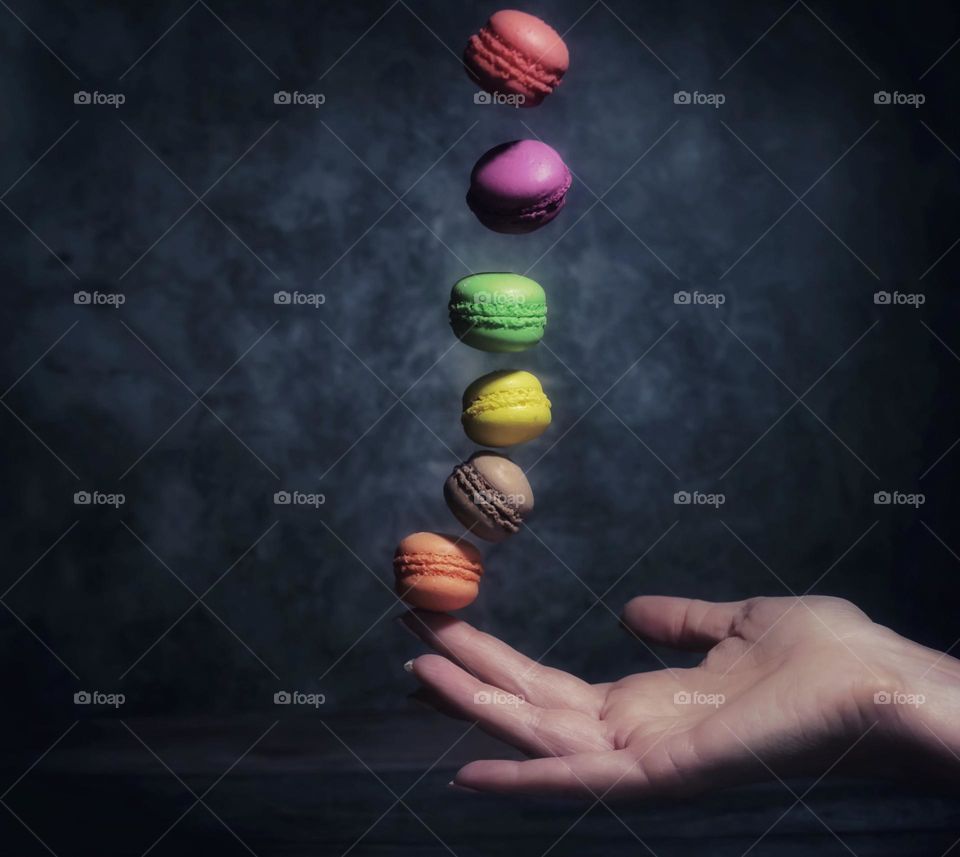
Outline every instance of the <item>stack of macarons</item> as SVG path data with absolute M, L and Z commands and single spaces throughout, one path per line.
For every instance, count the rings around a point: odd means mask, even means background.
M 553 220 L 564 206 L 572 175 L 555 149 L 538 140 L 518 140 L 500 144 L 482 155 L 471 172 L 467 203 L 482 225 L 501 234 L 531 233 Z M 558 86 L 570 63 L 567 48 L 558 32 L 537 17 L 518 11 L 499 11 L 468 41 L 463 60 L 471 79 L 492 96 L 510 96 L 516 106 L 536 107 Z M 546 292 L 536 281 L 515 273 L 491 272 L 468 275 L 454 284 L 448 304 L 450 326 L 461 343 L 488 353 L 518 353 L 537 345 L 544 335 L 547 313 Z M 517 532 L 534 508 L 533 491 L 522 469 L 501 453 L 481 449 L 456 466 L 444 484 L 443 493 L 449 509 L 469 534 L 496 544 Z M 480 551 L 463 537 L 423 532 L 409 535 L 398 544 L 393 561 L 398 594 L 412 606 L 435 611 L 457 610 L 476 599 L 483 570 Z M 480 446 L 507 448 L 539 437 L 551 423 L 551 404 L 537 378 L 526 370 L 495 370 L 476 379 L 463 392 L 461 421 L 465 434 Z

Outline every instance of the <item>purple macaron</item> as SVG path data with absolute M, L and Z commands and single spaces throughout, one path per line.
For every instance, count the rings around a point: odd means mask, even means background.
M 552 220 L 563 207 L 572 181 L 571 173 L 557 152 L 549 146 L 536 140 L 520 140 L 498 145 L 484 154 L 473 168 L 467 202 L 470 208 L 481 222 L 493 231 L 510 234 L 521 234 L 534 231 Z

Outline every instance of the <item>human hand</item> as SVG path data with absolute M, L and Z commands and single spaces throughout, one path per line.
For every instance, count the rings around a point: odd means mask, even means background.
M 593 684 L 531 660 L 499 640 L 447 615 L 413 611 L 401 618 L 406 626 L 441 655 L 426 654 L 406 664 L 436 707 L 470 721 L 533 757 L 527 761 L 486 760 L 470 763 L 456 774 L 454 785 L 485 791 L 574 795 L 592 798 L 691 794 L 757 780 L 801 774 L 822 774 L 835 768 L 851 774 L 960 776 L 960 661 L 918 645 L 877 624 L 847 600 L 827 597 L 756 598 L 741 602 L 717 603 L 647 595 L 628 602 L 621 621 L 638 639 L 708 653 L 698 667 L 633 674 L 612 683 Z

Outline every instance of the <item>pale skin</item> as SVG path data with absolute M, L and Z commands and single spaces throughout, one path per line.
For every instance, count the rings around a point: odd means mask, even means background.
M 400 620 L 438 653 L 420 656 L 406 666 L 423 687 L 420 696 L 444 712 L 470 721 L 529 756 L 526 761 L 486 760 L 471 762 L 457 773 L 452 785 L 479 791 L 577 796 L 588 800 L 689 795 L 758 780 L 830 773 L 923 780 L 960 780 L 960 661 L 912 642 L 875 623 L 849 601 L 830 597 L 758 598 L 737 602 L 720 603 L 647 595 L 627 602 L 621 622 L 634 638 L 624 644 L 655 643 L 706 654 L 695 668 L 637 673 L 609 683 L 591 684 L 566 672 L 539 664 L 504 643 L 451 616 L 416 611 Z

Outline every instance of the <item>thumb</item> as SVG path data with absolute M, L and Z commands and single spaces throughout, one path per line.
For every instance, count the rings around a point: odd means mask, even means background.
M 697 651 L 707 651 L 724 639 L 734 634 L 737 621 L 744 616 L 749 601 L 727 602 L 712 602 L 668 596 L 639 596 L 629 601 L 625 606 L 622 616 L 622 623 L 644 640 L 681 649 Z

